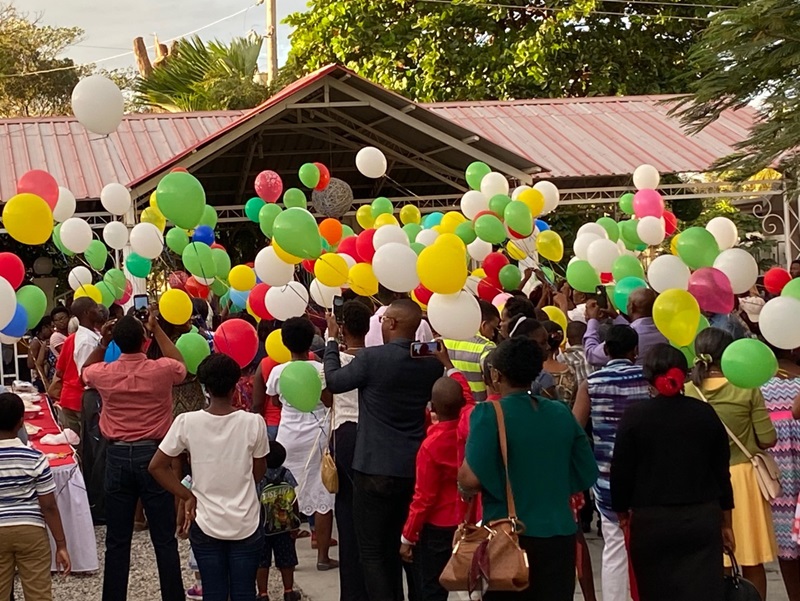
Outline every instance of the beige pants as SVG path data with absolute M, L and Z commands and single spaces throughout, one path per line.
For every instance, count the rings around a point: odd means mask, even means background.
M 49 541 L 45 528 L 29 525 L 0 527 L 0 599 L 10 599 L 15 571 L 19 572 L 25 600 L 52 601 L 51 580 L 51 553 Z

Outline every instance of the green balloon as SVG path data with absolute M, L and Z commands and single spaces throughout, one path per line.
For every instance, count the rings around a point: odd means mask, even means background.
M 103 276 L 103 280 L 109 287 L 114 294 L 114 300 L 120 300 L 124 295 L 127 281 L 124 272 L 119 269 L 112 268 Z
M 422 243 L 414 242 L 409 245 L 415 253 L 416 253 L 418 257 L 421 253 L 426 247 Z
M 791 280 L 785 285 L 781 291 L 781 296 L 786 296 L 795 298 L 800 300 L 800 278 L 796 278 Z
M 604 228 L 610 240 L 616 242 L 619 238 L 620 233 L 618 224 L 613 218 L 609 217 L 602 217 L 597 220 L 597 224 Z
M 625 245 L 630 250 L 635 250 L 643 243 L 639 237 L 637 231 L 637 226 L 638 222 L 635 220 L 625 220 L 619 222 L 619 234 Z
M 210 287 L 213 293 L 219 297 L 221 297 L 227 293 L 230 288 L 227 283 L 219 279 L 215 279 Z
M 27 314 L 27 329 L 32 329 L 41 321 L 45 314 L 47 307 L 47 299 L 45 293 L 37 286 L 31 285 L 27 285 L 18 289 L 16 293 L 16 302 L 24 308 Z
M 572 288 L 579 291 L 587 293 L 594 293 L 596 289 L 601 283 L 598 275 L 594 268 L 586 261 L 578 260 L 570 262 L 567 267 L 566 274 L 567 281 Z
M 631 277 L 642 279 L 645 277 L 643 267 L 637 258 L 630 255 L 622 255 L 614 261 L 612 269 L 612 275 L 614 280 L 618 282 L 626 278 Z
M 506 205 L 503 213 L 505 221 L 507 227 L 520 236 L 525 237 L 529 236 L 533 233 L 534 221 L 529 208 L 526 204 L 520 201 L 512 201 Z
M 636 290 L 648 287 L 647 283 L 644 279 L 637 277 L 626 277 L 616 282 L 615 288 L 613 296 L 614 300 L 614 305 L 618 308 L 620 312 L 627 314 L 629 296 Z
M 619 200 L 619 207 L 625 214 L 629 215 L 633 215 L 634 211 L 633 207 L 634 195 L 633 193 L 626 193 L 621 196 Z
M 215 266 L 214 275 L 221 280 L 226 280 L 231 270 L 231 260 L 228 254 L 224 249 L 215 248 L 211 249 L 214 265 Z
M 722 356 L 721 363 L 722 372 L 731 384 L 740 388 L 759 388 L 775 375 L 778 369 L 778 362 L 772 350 L 759 340 L 746 338 L 735 341 L 726 348 Z
M 320 172 L 318 167 L 312 163 L 305 163 L 300 168 L 298 173 L 300 181 L 305 187 L 313 189 L 318 185 L 320 177 Z
M 176 225 L 184 229 L 192 229 L 198 225 L 204 214 L 206 203 L 206 198 L 204 190 L 199 180 L 187 172 L 171 172 L 161 179 L 156 189 L 158 207 L 162 214 Z
M 193 275 L 205 279 L 209 279 L 215 277 L 216 269 L 212 249 L 205 244 L 194 242 L 187 245 L 182 254 L 182 259 L 185 269 Z
M 297 208 L 288 208 L 275 218 L 273 226 L 273 237 L 282 250 L 290 254 L 305 259 L 316 259 L 321 255 L 322 251 L 321 239 L 316 221 L 309 211 Z
M 378 197 L 372 202 L 371 207 L 371 212 L 373 219 L 377 218 L 380 214 L 392 214 L 394 210 L 393 204 L 388 198 L 384 197 Z
M 101 304 L 106 307 L 110 307 L 116 299 L 114 289 L 110 286 L 104 281 L 95 284 L 96 288 L 100 291 L 102 297 Z
M 307 200 L 304 192 L 297 188 L 289 188 L 284 192 L 283 201 L 286 208 L 298 207 L 303 209 L 307 208 Z
M 152 264 L 150 260 L 140 256 L 135 253 L 131 253 L 127 258 L 125 262 L 125 267 L 133 276 L 143 278 L 147 277 L 151 270 Z
M 169 249 L 175 253 L 181 255 L 190 241 L 186 231 L 177 227 L 173 227 L 166 233 L 166 243 Z
M 467 168 L 465 174 L 466 180 L 471 189 L 476 190 L 480 190 L 481 182 L 485 175 L 491 172 L 491 168 L 483 162 L 477 161 L 470 164 Z
M 269 238 L 272 238 L 273 234 L 273 225 L 276 218 L 282 211 L 281 207 L 276 204 L 266 203 L 261 209 L 259 213 L 259 225 L 263 234 Z
M 518 289 L 522 279 L 522 274 L 517 266 L 509 264 L 501 268 L 498 275 L 499 281 L 504 290 L 509 291 L 516 290 Z
M 343 223 L 342 228 L 342 236 L 340 241 L 350 237 L 354 237 L 356 235 L 353 229 L 349 226 Z
M 454 233 L 467 245 L 472 243 L 477 237 L 475 231 L 474 224 L 470 221 L 465 221 L 457 226 Z
M 704 228 L 698 227 L 691 227 L 681 232 L 678 238 L 677 247 L 678 255 L 690 269 L 694 270 L 703 267 L 712 267 L 715 259 L 719 254 L 719 248 L 715 238 L 709 231 Z
M 176 347 L 183 357 L 188 373 L 196 374 L 198 366 L 204 359 L 210 355 L 210 348 L 207 340 L 201 334 L 194 332 L 189 332 L 180 336 L 175 344 Z
M 555 275 L 554 271 L 550 268 L 546 266 L 540 266 L 541 271 L 542 271 L 547 279 L 549 283 L 555 283 Z
M 479 217 L 475 222 L 474 227 L 477 238 L 492 244 L 500 244 L 506 239 L 506 231 L 504 226 L 500 219 L 494 215 L 487 214 Z
M 104 269 L 108 256 L 108 251 L 104 243 L 99 240 L 92 240 L 84 253 L 84 256 L 86 260 L 93 269 L 100 271 Z
M 322 388 L 320 376 L 315 367 L 306 361 L 292 361 L 282 371 L 279 378 L 280 396 L 296 409 L 302 412 L 312 412 L 320 402 Z
M 423 229 L 421 225 L 413 223 L 410 223 L 403 226 L 402 228 L 406 234 L 410 243 L 414 242 L 417 236 Z
M 502 218 L 504 215 L 505 208 L 512 202 L 509 196 L 502 194 L 498 194 L 491 197 L 489 201 L 489 210 L 497 215 Z
M 206 225 L 214 229 L 218 222 L 218 216 L 215 208 L 210 205 L 206 205 L 202 216 L 199 225 Z
M 259 223 L 259 213 L 261 209 L 266 204 L 261 198 L 257 197 L 252 197 L 246 202 L 245 207 L 245 214 L 251 221 L 255 223 Z
M 52 235 L 53 242 L 57 248 L 63 255 L 68 256 L 74 256 L 74 253 L 68 249 L 62 244 L 60 235 L 60 231 L 62 224 L 58 223 L 54 228 Z

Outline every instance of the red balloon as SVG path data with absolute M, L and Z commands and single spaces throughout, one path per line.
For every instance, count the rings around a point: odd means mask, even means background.
M 253 360 L 258 349 L 258 336 L 256 330 L 250 323 L 238 318 L 233 318 L 222 323 L 215 332 L 214 339 L 215 351 L 229 356 L 235 360 L 240 367 L 245 367 Z
M 670 211 L 665 210 L 662 216 L 665 222 L 665 233 L 667 236 L 672 235 L 676 231 L 677 227 L 677 219 L 675 215 Z
M 613 277 L 612 273 L 605 272 L 607 273 L 601 273 L 600 276 L 600 280 L 602 284 L 607 284 L 612 282 L 613 281 Z
M 130 281 L 126 279 L 125 289 L 122 297 L 119 299 L 118 304 L 123 305 L 127 303 L 130 299 L 132 295 L 132 285 Z
M 482 266 L 487 277 L 494 281 L 499 281 L 499 273 L 502 268 L 509 264 L 508 258 L 500 252 L 491 252 L 483 261 Z
M 376 231 L 375 229 L 367 229 L 359 234 L 356 239 L 356 248 L 362 261 L 371 264 L 376 251 L 373 245 L 373 241 Z
M 188 277 L 184 286 L 184 291 L 192 297 L 202 299 L 207 299 L 209 294 L 209 288 L 198 281 L 194 276 Z
M 764 286 L 769 293 L 774 294 L 779 294 L 785 286 L 792 278 L 788 271 L 782 268 L 777 267 L 773 267 L 766 272 L 764 276 Z
M 270 170 L 261 171 L 256 177 L 255 182 L 255 190 L 257 195 L 266 202 L 271 203 L 275 203 L 281 196 L 283 189 L 283 183 L 278 173 Z
M 226 250 L 225 247 L 220 244 L 216 242 L 215 242 L 209 247 L 212 249 L 219 249 L 224 251 Z
M 45 200 L 51 210 L 54 210 L 58 201 L 59 193 L 59 189 L 57 181 L 48 172 L 41 170 L 31 170 L 22 175 L 17 184 L 17 193 L 30 193 L 38 196 Z
M 170 171 L 171 173 L 180 172 L 188 173 L 188 169 L 184 167 L 182 167 L 178 166 L 180 167 L 175 167 Z
M 341 240 L 336 251 L 339 253 L 348 255 L 354 259 L 357 263 L 364 262 L 359 253 L 357 247 L 357 235 Z
M 331 177 L 330 173 L 328 169 L 324 164 L 317 162 L 313 163 L 318 169 L 320 174 L 318 184 L 314 189 L 318 191 L 324 190 L 328 185 L 330 181 Z
M 504 292 L 499 282 L 489 277 L 481 279 L 477 287 L 478 298 L 490 302 L 499 294 Z
M 266 307 L 265 300 L 266 294 L 270 287 L 267 283 L 259 283 L 251 290 L 248 298 L 251 311 L 257 316 L 262 319 L 271 320 L 275 318 L 269 313 Z
M 13 253 L 9 252 L 0 252 L 0 276 L 8 281 L 15 290 L 23 283 L 25 273 L 25 268 L 21 259 Z
M 433 293 L 421 284 L 414 290 L 415 297 L 423 304 L 427 305 L 431 298 Z
M 486 215 L 492 215 L 496 217 L 502 221 L 502 219 L 498 214 L 494 212 L 489 210 L 479 212 L 472 220 L 474 224 L 481 216 Z
M 506 228 L 508 232 L 510 238 L 517 239 L 523 239 L 529 237 L 518 233 L 509 227 L 507 225 Z
M 177 289 L 185 291 L 185 287 L 188 279 L 189 278 L 188 274 L 182 271 L 177 271 L 170 274 L 168 278 L 168 281 L 170 288 Z
M 305 270 L 310 274 L 314 274 L 314 267 L 316 260 L 314 259 L 306 259 L 302 261 L 302 265 Z

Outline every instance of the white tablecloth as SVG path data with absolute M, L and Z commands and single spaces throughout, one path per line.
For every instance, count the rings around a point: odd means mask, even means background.
M 98 572 L 99 566 L 95 536 L 86 488 L 81 471 L 76 464 L 52 468 L 56 489 L 56 499 L 67 542 L 67 548 L 70 556 L 72 567 L 72 572 Z M 55 544 L 51 534 L 50 538 L 52 562 L 51 569 L 56 571 L 55 554 Z

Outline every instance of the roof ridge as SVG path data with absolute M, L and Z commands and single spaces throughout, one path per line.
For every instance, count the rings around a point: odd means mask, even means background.
M 615 96 L 576 97 L 556 98 L 538 98 L 507 100 L 458 101 L 452 101 L 428 103 L 421 103 L 422 106 L 430 108 L 465 107 L 484 106 L 514 106 L 556 104 L 593 104 L 614 103 L 659 102 L 664 100 L 677 99 L 684 94 L 663 94 L 661 95 L 637 95 Z

